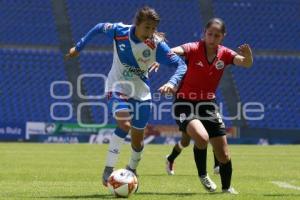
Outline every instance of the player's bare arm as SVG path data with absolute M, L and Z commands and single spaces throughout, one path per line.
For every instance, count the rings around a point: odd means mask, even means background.
M 183 56 L 184 54 L 184 49 L 180 46 L 176 46 L 178 47 L 175 47 L 171 49 L 172 51 L 173 52 L 177 54 L 178 55 Z

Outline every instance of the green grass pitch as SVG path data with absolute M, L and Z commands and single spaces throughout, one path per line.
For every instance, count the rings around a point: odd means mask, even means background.
M 178 199 L 185 200 L 228 199 L 267 200 L 280 199 L 289 200 L 300 199 L 300 145 L 280 146 L 255 146 L 231 145 L 230 150 L 232 154 L 233 166 L 233 185 L 240 194 L 236 196 L 220 193 L 220 177 L 212 174 L 213 159 L 210 147 L 208 158 L 208 171 L 211 177 L 218 184 L 218 192 L 211 194 L 203 189 L 197 177 L 191 146 L 185 149 L 176 162 L 176 176 L 168 176 L 165 172 L 165 155 L 171 150 L 172 146 L 166 145 L 147 145 L 144 152 L 143 158 L 138 169 L 140 186 L 138 192 L 129 198 L 133 200 L 173 200 Z M 0 200 L 27 200 L 31 199 L 48 200 L 68 200 L 74 199 L 78 200 L 115 199 L 101 184 L 101 176 L 106 155 L 107 145 L 100 145 L 78 144 L 74 145 L 58 144 L 0 143 Z M 124 168 L 129 158 L 130 150 L 129 145 L 123 145 L 117 168 Z M 292 185 L 292 188 L 283 188 L 273 183 L 275 181 L 279 181 L 286 185 Z

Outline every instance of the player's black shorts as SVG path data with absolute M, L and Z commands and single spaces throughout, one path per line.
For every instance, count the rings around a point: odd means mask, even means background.
M 198 119 L 201 121 L 209 135 L 210 138 L 215 137 L 226 135 L 225 125 L 223 121 L 219 112 L 219 109 L 217 105 L 215 100 L 195 101 L 191 101 L 180 99 L 176 99 L 173 105 L 173 112 L 176 118 L 175 119 L 180 131 L 187 132 L 186 130 L 188 123 L 194 119 Z

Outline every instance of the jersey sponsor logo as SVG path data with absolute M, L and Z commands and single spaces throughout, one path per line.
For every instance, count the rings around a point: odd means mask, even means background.
M 221 70 L 219 69 L 223 69 L 225 65 L 224 62 L 225 61 L 219 60 L 218 60 L 215 65 L 216 67 L 216 69 Z
M 107 33 L 107 31 L 113 28 L 113 24 L 111 23 L 105 23 L 104 25 L 103 32 L 106 33 Z
M 131 79 L 133 76 L 134 73 L 136 76 L 143 77 L 145 72 L 147 71 L 141 69 L 141 68 L 130 66 L 126 64 L 123 64 L 126 69 L 123 72 L 123 76 L 124 76 L 126 80 Z
M 124 36 L 117 36 L 116 35 L 115 40 L 128 40 L 129 36 L 128 38 L 128 35 Z
M 131 72 L 127 69 L 123 70 L 122 74 L 126 81 L 127 80 L 131 80 L 133 77 L 133 73 Z
M 183 120 L 184 122 L 186 118 L 187 118 L 185 113 L 181 113 L 179 119 L 179 120 L 182 124 Z
M 201 67 L 204 67 L 203 63 L 201 62 L 203 61 L 198 61 L 194 64 Z
M 144 50 L 142 54 L 143 54 L 143 57 L 147 58 L 148 57 L 152 54 L 151 53 L 149 49 L 145 49 L 147 50 Z

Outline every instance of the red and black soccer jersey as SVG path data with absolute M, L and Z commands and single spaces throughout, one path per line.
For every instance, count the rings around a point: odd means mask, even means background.
M 185 43 L 182 47 L 184 50 L 184 55 L 186 59 L 188 64 L 188 68 L 184 78 L 177 92 L 177 98 L 182 99 L 199 101 L 197 100 L 209 100 L 215 98 L 215 93 L 225 68 L 228 65 L 233 64 L 233 60 L 237 53 L 229 48 L 219 45 L 217 50 L 217 54 L 212 63 L 209 63 L 206 53 L 205 42 L 203 41 Z

